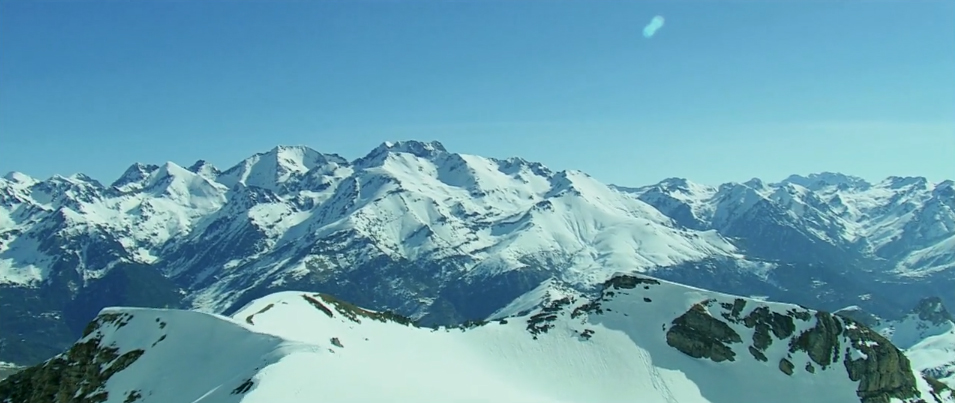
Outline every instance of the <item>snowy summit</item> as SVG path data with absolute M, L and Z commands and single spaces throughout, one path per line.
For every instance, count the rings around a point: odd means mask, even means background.
M 764 302 L 715 293 L 640 276 L 619 275 L 606 282 L 597 298 L 568 295 L 543 300 L 541 306 L 514 315 L 452 327 L 422 328 L 397 315 L 366 310 L 321 293 L 282 292 L 253 301 L 230 317 L 184 311 L 123 308 L 105 309 L 68 352 L 0 383 L 0 397 L 11 403 L 41 401 L 44 393 L 73 396 L 83 401 L 128 402 L 284 402 L 434 402 L 617 403 L 627 401 L 670 403 L 854 402 L 869 403 L 955 403 L 951 390 L 913 371 L 904 355 L 882 336 L 851 320 L 791 305 Z M 50 385 L 48 379 L 63 379 Z

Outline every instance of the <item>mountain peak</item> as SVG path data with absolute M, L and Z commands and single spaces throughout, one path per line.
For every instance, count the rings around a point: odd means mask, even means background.
M 921 320 L 928 321 L 934 324 L 940 324 L 946 321 L 955 322 L 955 320 L 947 310 L 940 297 L 928 297 L 921 300 L 913 310 L 913 313 L 917 314 Z
M 120 188 L 130 184 L 139 182 L 145 179 L 160 167 L 159 166 L 151 164 L 134 163 L 115 181 L 111 185 L 111 187 Z
M 913 187 L 924 188 L 928 183 L 927 179 L 923 177 L 916 177 L 908 176 L 904 177 L 898 176 L 891 176 L 882 181 L 886 186 L 893 189 L 899 189 L 905 187 Z
M 367 167 L 381 164 L 386 159 L 388 155 L 398 153 L 410 154 L 420 158 L 431 158 L 448 152 L 445 148 L 439 141 L 426 141 L 404 140 L 402 141 L 385 141 L 365 156 L 354 161 L 354 165 Z
M 279 145 L 264 153 L 258 153 L 223 172 L 216 177 L 217 181 L 229 188 L 238 183 L 275 190 L 279 190 L 289 182 L 296 180 L 314 168 L 330 164 L 347 164 L 346 160 L 335 154 L 324 154 L 305 146 L 289 146 Z
M 16 171 L 11 171 L 4 175 L 3 178 L 4 179 L 11 182 L 23 185 L 31 185 L 39 181 L 38 180 L 26 174 Z
M 860 177 L 852 176 L 839 173 L 824 171 L 825 172 L 813 173 L 804 176 L 795 174 L 791 175 L 782 181 L 782 183 L 789 183 L 796 184 L 811 190 L 817 190 L 831 186 L 844 190 L 851 188 L 855 188 L 863 190 L 868 188 L 872 185 Z
M 753 189 L 758 190 L 765 189 L 766 185 L 763 180 L 762 180 L 758 178 L 753 178 L 743 183 L 743 185 Z
M 404 140 L 402 141 L 386 141 L 381 144 L 379 148 L 383 147 L 391 151 L 398 152 L 404 152 L 416 155 L 423 154 L 430 154 L 436 152 L 447 152 L 447 151 L 443 144 L 437 141 L 426 141 Z
M 212 164 L 204 160 L 200 159 L 188 168 L 186 169 L 189 171 L 205 177 L 209 179 L 214 180 L 222 172 Z
M 658 185 L 666 189 L 679 189 L 686 190 L 689 186 L 689 182 L 686 178 L 670 177 L 672 178 L 667 178 L 659 182 Z

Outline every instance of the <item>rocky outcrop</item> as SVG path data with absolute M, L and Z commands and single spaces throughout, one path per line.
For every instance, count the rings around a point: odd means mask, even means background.
M 802 351 L 807 353 L 812 361 L 819 365 L 824 370 L 833 363 L 838 362 L 841 344 L 842 326 L 838 319 L 829 313 L 821 312 L 817 312 L 815 316 L 816 318 L 816 325 L 790 340 L 790 352 Z
M 90 324 L 85 333 L 88 339 L 74 344 L 68 351 L 41 364 L 24 370 L 11 376 L 0 383 L 0 401 L 22 403 L 104 403 L 110 396 L 102 389 L 110 378 L 136 361 L 145 351 L 133 350 L 121 354 L 115 346 L 103 345 L 101 333 L 95 331 L 108 323 L 122 328 L 129 319 L 126 315 L 112 314 L 103 314 Z M 133 392 L 125 400 L 131 402 L 130 398 Z
M 666 335 L 666 341 L 672 347 L 692 357 L 710 359 L 717 362 L 738 360 L 732 344 L 744 343 L 739 332 L 743 327 L 753 329 L 751 342 L 745 342 L 745 348 L 755 360 L 768 362 L 771 355 L 767 353 L 774 344 L 781 342 L 786 356 L 780 359 L 777 365 L 779 371 L 789 376 L 795 376 L 794 354 L 806 354 L 810 360 L 806 363 L 804 376 L 817 375 L 817 369 L 825 371 L 841 364 L 845 367 L 850 379 L 858 383 L 857 394 L 861 403 L 888 403 L 894 399 L 910 402 L 926 402 L 918 391 L 915 376 L 905 355 L 882 336 L 854 320 L 824 312 L 793 308 L 783 312 L 777 312 L 764 305 L 756 307 L 745 314 L 748 302 L 741 298 L 717 304 L 714 298 L 694 305 L 685 313 L 674 320 Z M 925 303 L 927 312 L 936 313 L 941 311 L 937 305 Z M 621 284 L 634 284 L 628 281 Z
M 916 385 L 916 380 L 907 357 L 887 340 L 876 332 L 850 320 L 846 320 L 845 333 L 849 339 L 852 347 L 856 349 L 861 353 L 861 358 L 851 358 L 850 347 L 846 348 L 844 363 L 851 380 L 859 382 L 857 393 L 863 403 L 889 403 L 892 398 L 909 399 L 920 397 Z
M 938 325 L 947 322 L 955 322 L 955 320 L 945 307 L 940 297 L 928 297 L 920 301 L 912 312 L 918 315 L 919 319 Z
M 735 353 L 729 344 L 742 342 L 740 335 L 725 323 L 710 315 L 703 304 L 696 304 L 684 314 L 674 320 L 666 336 L 667 344 L 688 355 L 695 358 L 707 358 L 716 362 L 727 361 L 735 361 Z

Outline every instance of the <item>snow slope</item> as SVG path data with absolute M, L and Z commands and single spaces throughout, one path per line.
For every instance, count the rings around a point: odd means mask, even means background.
M 620 276 L 609 282 L 599 299 L 568 297 L 554 300 L 531 312 L 459 328 L 420 329 L 397 317 L 362 309 L 326 295 L 296 292 L 277 293 L 251 302 L 231 318 L 197 312 L 113 307 L 104 311 L 77 345 L 115 351 L 95 383 L 59 384 L 60 392 L 89 397 L 106 391 L 106 402 L 289 402 L 428 402 L 533 402 L 548 403 L 640 401 L 650 403 L 875 402 L 857 394 L 860 382 L 851 380 L 841 360 L 817 366 L 805 351 L 788 349 L 792 339 L 819 329 L 820 314 L 795 306 L 742 299 L 642 277 Z M 713 342 L 731 350 L 732 358 L 719 361 L 688 356 L 669 342 L 676 327 L 697 323 L 686 318 L 699 314 L 720 322 L 742 338 L 736 342 Z M 77 359 L 79 347 L 73 347 L 66 360 L 31 369 L 0 384 L 0 400 L 29 399 L 55 371 L 83 371 L 97 361 Z M 888 342 L 848 321 L 835 321 L 840 330 L 835 355 L 864 363 L 866 353 L 899 354 Z M 768 360 L 760 361 L 751 352 L 761 325 L 747 327 L 743 318 L 757 318 L 761 310 L 778 313 L 777 321 L 793 323 L 792 334 L 761 348 Z M 907 398 L 886 398 L 885 402 L 954 402 L 950 389 L 934 392 L 924 379 L 901 367 L 895 379 L 908 380 Z M 790 375 L 781 370 L 781 360 L 793 363 Z M 708 329 L 700 329 L 692 334 L 707 336 Z M 862 374 L 862 384 L 876 382 Z
M 164 296 L 135 303 L 150 306 L 187 306 L 206 312 L 231 313 L 252 300 L 276 291 L 293 289 L 320 290 L 378 309 L 392 309 L 431 323 L 453 323 L 488 316 L 550 277 L 585 291 L 617 272 L 635 271 L 724 291 L 836 308 L 855 303 L 877 306 L 884 312 L 910 303 L 880 299 L 918 299 L 954 283 L 952 243 L 955 238 L 955 192 L 950 181 L 932 185 L 918 178 L 890 178 L 875 186 L 837 174 L 790 178 L 776 185 L 757 180 L 711 187 L 676 178 L 637 190 L 607 185 L 579 171 L 558 171 L 518 158 L 497 159 L 451 152 L 438 142 L 400 141 L 383 143 L 364 156 L 351 161 L 301 146 L 277 146 L 222 170 L 203 160 L 189 166 L 135 163 L 109 186 L 81 174 L 40 180 L 15 172 L 0 178 L 0 290 L 0 304 L 9 304 L 15 326 L 0 327 L 0 359 L 32 363 L 49 357 L 50 347 L 65 347 L 95 311 L 159 288 Z M 37 318 L 58 318 L 63 331 L 42 332 L 49 324 Z M 38 351 L 13 358 L 9 351 Z M 24 301 L 44 301 L 42 308 Z M 109 303 L 99 296 L 117 297 Z
M 757 222 L 773 216 L 777 225 L 801 231 L 806 239 L 852 252 L 859 252 L 870 258 L 887 261 L 899 277 L 921 277 L 955 267 L 955 258 L 951 246 L 955 237 L 955 192 L 951 179 L 934 184 L 921 177 L 890 177 L 873 185 L 860 178 L 834 173 L 825 172 L 806 176 L 793 175 L 778 183 L 765 183 L 757 179 L 741 183 L 727 183 L 715 188 L 691 182 L 685 179 L 671 178 L 654 185 L 637 188 L 617 188 L 647 202 L 688 227 L 698 229 L 715 229 L 727 236 L 753 237 L 752 230 L 762 226 Z M 739 227 L 749 227 L 751 232 L 737 231 Z

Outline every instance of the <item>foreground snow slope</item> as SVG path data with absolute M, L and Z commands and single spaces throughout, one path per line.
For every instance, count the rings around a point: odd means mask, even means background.
M 118 308 L 104 310 L 71 351 L 0 383 L 0 402 L 51 402 L 54 395 L 109 402 L 346 402 L 641 402 L 645 403 L 880 402 L 953 402 L 952 393 L 913 374 L 904 356 L 884 338 L 852 321 L 794 306 L 733 297 L 643 277 L 617 276 L 606 283 L 600 296 L 591 300 L 578 295 L 555 295 L 537 290 L 511 307 L 531 307 L 515 316 L 448 329 L 418 328 L 400 316 L 364 310 L 326 295 L 296 292 L 276 293 L 248 304 L 231 318 L 190 311 Z M 543 305 L 533 309 L 532 298 L 542 298 Z

